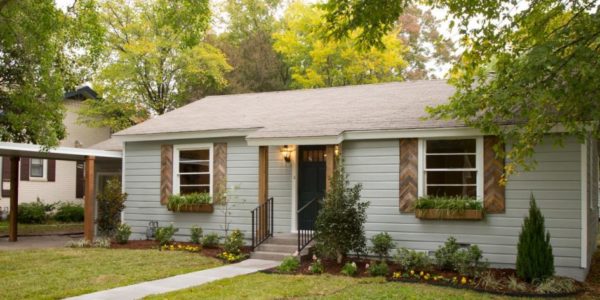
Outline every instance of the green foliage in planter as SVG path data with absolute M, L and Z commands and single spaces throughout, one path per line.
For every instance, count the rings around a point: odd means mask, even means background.
M 239 255 L 244 244 L 244 235 L 239 229 L 235 229 L 226 237 L 223 246 L 224 251 L 235 255 Z
M 111 178 L 106 184 L 103 190 L 96 197 L 98 205 L 98 215 L 97 224 L 100 235 L 109 236 L 113 236 L 120 223 L 121 213 L 125 206 L 124 204 L 127 198 L 127 194 L 122 192 L 120 179 L 116 178 Z
M 178 228 L 175 228 L 172 223 L 169 226 L 165 227 L 161 227 L 157 228 L 155 236 L 155 240 L 158 242 L 160 246 L 163 246 L 172 242 L 174 234 L 178 231 Z
M 340 272 L 342 274 L 346 276 L 352 277 L 354 276 L 358 273 L 358 269 L 356 263 L 354 262 L 347 262 L 342 268 Z
M 374 277 L 379 276 L 387 276 L 389 269 L 387 263 L 383 262 L 377 262 L 379 263 L 374 263 L 370 265 L 367 269 L 367 271 L 369 275 Z
M 53 217 L 56 221 L 61 222 L 84 222 L 84 209 L 81 204 L 77 204 L 66 202 L 59 204 L 56 212 Z
M 28 224 L 40 224 L 46 222 L 48 219 L 48 215 L 54 208 L 55 204 L 45 204 L 38 198 L 35 202 L 19 204 L 18 207 L 17 219 L 19 223 Z
M 516 265 L 516 271 L 518 276 L 524 280 L 530 282 L 534 280 L 544 280 L 550 277 L 554 274 L 554 258 L 552 252 L 552 247 L 550 241 L 550 234 L 546 231 L 544 218 L 535 201 L 533 193 L 530 198 L 530 203 L 529 216 L 525 218 L 519 237 L 517 258 Z
M 415 209 L 441 209 L 461 213 L 467 210 L 483 210 L 483 203 L 476 199 L 467 197 L 459 196 L 449 197 L 451 196 L 428 196 L 424 197 L 420 197 L 415 203 Z
M 203 247 L 212 248 L 217 247 L 219 243 L 219 238 L 218 234 L 214 233 L 210 233 L 206 235 L 205 235 L 202 240 L 202 245 Z
M 281 263 L 277 268 L 278 271 L 284 273 L 292 273 L 296 271 L 297 271 L 300 266 L 300 262 L 299 261 L 296 257 L 288 256 L 289 257 L 285 257 Z
M 481 251 L 477 245 L 472 245 L 466 249 L 461 249 L 454 237 L 449 237 L 443 246 L 438 248 L 435 252 L 435 262 L 439 269 L 450 271 L 454 271 L 458 272 L 462 275 L 474 276 L 481 272 L 488 264 L 482 260 L 483 256 Z
M 115 235 L 115 239 L 117 243 L 122 244 L 126 244 L 128 241 L 131 234 L 132 233 L 131 228 L 128 224 L 123 224 L 118 225 Z
M 389 252 L 394 248 L 395 248 L 395 244 L 391 236 L 387 232 L 383 232 L 373 236 L 370 240 L 372 244 L 371 251 L 377 255 L 381 261 L 385 259 L 389 256 Z
M 433 263 L 431 258 L 424 252 L 419 252 L 414 250 L 410 250 L 406 248 L 401 248 L 396 251 L 396 255 L 394 257 L 395 261 L 406 271 L 411 270 L 428 270 L 432 267 Z
M 167 207 L 168 209 L 178 211 L 182 206 L 186 205 L 205 204 L 209 204 L 213 201 L 209 193 L 190 193 L 192 194 L 178 195 L 171 195 L 168 200 Z
M 190 238 L 190 242 L 197 244 L 200 244 L 203 234 L 203 229 L 200 227 L 194 225 L 194 226 L 191 227 L 190 232 L 191 233 Z
M 317 251 L 323 256 L 336 259 L 338 263 L 341 263 L 343 258 L 350 252 L 354 252 L 358 254 L 364 253 L 366 249 L 366 238 L 364 230 L 364 224 L 366 221 L 366 210 L 370 202 L 364 202 L 360 200 L 361 184 L 357 184 L 351 187 L 343 168 L 341 160 L 338 159 L 336 168 L 330 180 L 331 184 L 316 220 L 315 225 L 315 238 Z

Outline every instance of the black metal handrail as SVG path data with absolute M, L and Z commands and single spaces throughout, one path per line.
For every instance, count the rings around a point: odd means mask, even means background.
M 316 204 L 319 204 L 320 196 L 316 197 L 307 203 L 297 210 L 297 223 L 298 245 L 298 254 L 314 239 L 314 231 L 312 227 L 314 225 L 314 219 L 308 219 L 304 218 L 302 221 L 308 221 L 308 224 L 310 224 L 311 228 L 301 229 L 301 216 L 301 212 L 305 210 L 309 207 L 311 207 Z
M 253 250 L 262 243 L 269 238 L 273 236 L 273 227 L 274 225 L 273 220 L 274 202 L 272 197 L 271 197 L 251 211 L 252 223 L 252 248 Z

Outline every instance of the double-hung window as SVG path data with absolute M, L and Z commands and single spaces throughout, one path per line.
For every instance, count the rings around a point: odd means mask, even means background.
M 212 194 L 211 186 L 212 184 L 212 145 L 194 145 L 174 146 L 174 153 L 174 193 L 178 194 L 205 193 Z
M 35 158 L 31 158 L 30 161 L 30 168 L 29 177 L 31 178 L 38 179 L 42 180 L 46 178 L 45 173 L 45 165 L 46 160 L 42 159 Z
M 482 199 L 483 195 L 483 138 L 462 138 L 460 139 L 429 139 L 421 140 L 420 147 L 421 164 L 419 166 L 421 170 L 420 175 L 420 196 L 459 196 Z

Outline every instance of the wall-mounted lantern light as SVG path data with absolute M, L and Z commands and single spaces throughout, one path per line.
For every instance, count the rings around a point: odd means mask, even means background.
M 291 160 L 291 151 L 292 153 L 291 147 L 287 146 L 289 145 L 285 145 L 281 148 L 281 152 L 284 158 L 285 162 L 290 162 Z
M 340 150 L 339 145 L 335 145 L 334 149 L 334 153 L 337 158 L 340 154 Z

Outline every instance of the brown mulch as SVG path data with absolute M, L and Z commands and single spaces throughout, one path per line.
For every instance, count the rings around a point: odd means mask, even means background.
M 587 289 L 586 293 L 583 296 L 583 298 L 596 299 L 600 298 L 600 248 L 598 248 L 593 257 L 590 270 L 586 279 Z
M 124 244 L 119 244 L 115 242 L 111 242 L 111 248 L 116 249 L 158 249 L 159 245 L 157 241 L 151 240 L 131 240 Z M 199 254 L 203 255 L 208 257 L 217 258 L 217 255 L 223 252 L 223 248 L 219 247 L 210 248 L 206 247 L 200 247 L 202 248 Z M 241 249 L 243 253 L 247 254 L 251 253 L 252 247 L 246 246 Z M 174 244 L 181 245 L 185 245 L 197 246 L 199 245 L 187 242 L 177 242 Z

